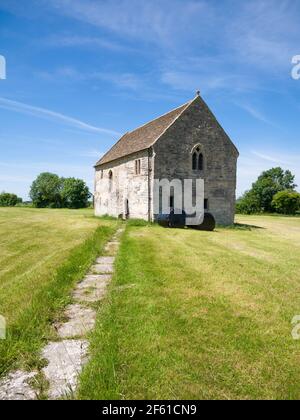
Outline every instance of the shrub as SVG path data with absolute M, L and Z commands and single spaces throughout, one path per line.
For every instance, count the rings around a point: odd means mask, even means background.
M 58 175 L 50 173 L 41 173 L 33 183 L 30 192 L 30 196 L 35 207 L 42 208 L 48 207 L 49 208 L 69 208 L 71 209 L 84 208 L 88 206 L 88 201 L 91 196 L 88 188 L 83 180 L 72 178 L 60 178 Z
M 236 206 L 236 212 L 240 214 L 252 214 L 261 213 L 261 209 L 258 197 L 252 191 L 248 191 L 237 201 Z
M 55 208 L 61 208 L 61 189 L 62 183 L 61 179 L 57 175 L 50 173 L 45 173 L 41 173 L 33 183 L 31 187 L 30 193 L 30 197 L 35 207 L 42 208 L 48 207 Z
M 273 201 L 276 194 L 283 191 L 293 191 L 296 186 L 294 183 L 295 177 L 289 170 L 284 171 L 282 168 L 278 167 L 263 172 L 258 178 L 256 182 L 252 184 L 252 189 L 244 194 L 237 202 L 236 209 L 237 213 L 248 214 L 267 212 L 274 212 Z
M 283 192 L 278 192 L 274 197 L 272 203 L 272 205 L 275 211 L 281 214 L 291 215 L 295 215 L 300 209 L 300 194 L 296 192 L 292 191 L 281 191 Z
M 71 209 L 84 208 L 88 207 L 91 195 L 87 186 L 83 180 L 79 179 L 71 178 L 62 179 L 62 188 L 61 195 L 63 206 Z
M 20 203 L 22 203 L 22 199 L 18 197 L 18 196 L 14 194 L 4 192 L 0 194 L 0 207 L 13 207 Z

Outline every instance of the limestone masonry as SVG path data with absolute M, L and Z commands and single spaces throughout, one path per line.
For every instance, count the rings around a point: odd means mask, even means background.
M 205 191 L 205 209 L 213 214 L 218 224 L 229 225 L 234 222 L 237 160 L 239 154 L 237 149 L 220 125 L 201 97 L 197 95 L 195 99 L 180 107 L 123 136 L 95 166 L 95 214 L 99 216 L 106 215 L 128 218 L 139 218 L 151 221 L 155 220 L 154 207 L 154 179 L 167 179 L 171 181 L 175 179 L 204 179 Z

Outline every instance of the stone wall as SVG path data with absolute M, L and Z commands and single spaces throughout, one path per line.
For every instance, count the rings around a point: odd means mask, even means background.
M 96 168 L 95 179 L 95 215 L 99 216 L 108 215 L 118 217 L 121 215 L 125 216 L 127 211 L 127 201 L 128 199 L 129 215 L 130 218 L 139 218 L 148 220 L 148 197 L 149 193 L 148 176 L 148 151 L 146 150 L 106 164 Z M 141 166 L 141 173 L 138 175 L 135 174 L 135 161 L 140 158 Z M 112 181 L 110 184 L 109 176 L 110 170 L 112 173 Z
M 205 197 L 208 201 L 209 211 L 215 216 L 217 223 L 227 225 L 234 223 L 236 184 L 236 172 L 238 152 L 203 100 L 199 97 L 194 102 L 175 122 L 156 143 L 153 148 L 154 154 L 154 179 L 192 179 L 203 178 L 205 185 Z M 192 150 L 198 143 L 204 156 L 204 171 L 192 171 Z

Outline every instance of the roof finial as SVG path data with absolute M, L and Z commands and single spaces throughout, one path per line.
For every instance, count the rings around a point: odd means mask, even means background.
M 200 90 L 197 90 L 196 92 L 196 96 L 200 96 Z

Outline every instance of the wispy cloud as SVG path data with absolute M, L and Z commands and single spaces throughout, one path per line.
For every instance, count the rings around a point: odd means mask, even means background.
M 39 72 L 35 73 L 40 77 L 48 81 L 59 82 L 63 81 L 64 82 L 68 81 L 73 82 L 84 82 L 88 81 L 97 82 L 107 82 L 113 85 L 123 89 L 136 90 L 142 88 L 144 82 L 142 76 L 132 73 L 126 72 L 122 73 L 112 72 L 104 72 L 98 71 L 82 72 L 74 67 L 67 66 L 55 69 L 50 72 L 46 71 Z
M 166 45 L 174 41 L 174 34 L 178 33 L 178 40 L 186 30 L 188 23 L 191 29 L 198 23 L 196 33 L 205 26 L 209 13 L 210 7 L 208 1 L 200 1 L 188 0 L 184 2 L 180 0 L 172 0 L 172 6 L 169 1 L 151 0 L 146 2 L 138 0 L 106 0 L 105 2 L 92 0 L 47 0 L 44 4 L 50 5 L 59 13 L 64 15 L 92 25 L 110 30 L 120 35 L 152 41 L 158 44 L 164 43 Z M 202 25 L 199 22 L 200 17 Z
M 149 0 L 145 1 L 135 0 L 35 0 L 41 10 L 93 26 L 93 35 L 82 32 L 69 34 L 56 35 L 41 41 L 57 47 L 84 47 L 101 48 L 118 51 L 130 49 L 131 41 L 135 42 L 134 50 L 153 55 L 152 65 L 156 67 L 156 81 L 160 81 L 175 90 L 190 91 L 199 88 L 205 93 L 212 91 L 238 93 L 261 89 L 274 88 L 273 80 L 282 78 L 286 81 L 287 73 L 290 69 L 290 57 L 297 52 L 300 34 L 298 22 L 299 18 L 298 1 L 284 0 L 277 2 L 271 0 L 244 2 L 237 0 L 225 0 L 221 2 L 206 0 Z M 141 87 L 130 73 L 122 75 L 111 73 L 106 75 L 102 72 L 98 73 L 98 78 L 127 89 L 136 89 Z M 267 119 L 255 110 L 247 109 L 256 119 L 268 123 Z M 142 77 L 145 85 L 153 85 L 153 81 L 145 73 Z M 84 80 L 78 73 L 76 81 Z M 101 35 L 96 34 L 98 28 Z
M 274 156 L 267 153 L 255 151 L 252 151 L 252 154 L 263 160 L 274 163 L 284 165 L 295 165 L 296 162 L 299 162 L 299 156 L 294 156 L 296 155 L 291 156 L 287 156 L 284 154 L 282 154 Z
M 0 108 L 24 114 L 31 115 L 38 118 L 44 118 L 63 123 L 70 126 L 80 129 L 84 131 L 92 132 L 96 133 L 107 134 L 111 136 L 118 136 L 121 134 L 112 130 L 104 128 L 97 127 L 86 123 L 82 121 L 68 116 L 51 110 L 39 107 L 34 106 L 0 97 Z
M 128 51 L 128 47 L 122 45 L 104 38 L 98 37 L 85 36 L 73 35 L 65 35 L 57 35 L 38 41 L 45 46 L 64 48 L 71 47 L 82 47 L 86 48 L 88 47 L 102 49 L 106 49 L 112 51 Z
M 237 102 L 235 102 L 235 105 L 244 110 L 254 118 L 259 121 L 270 125 L 275 126 L 275 124 L 270 120 L 260 111 L 252 106 L 253 105 Z

